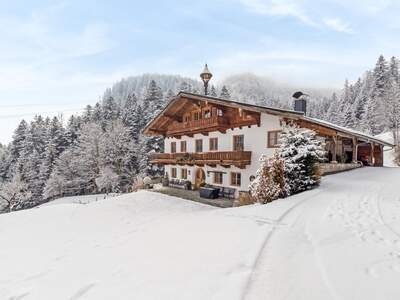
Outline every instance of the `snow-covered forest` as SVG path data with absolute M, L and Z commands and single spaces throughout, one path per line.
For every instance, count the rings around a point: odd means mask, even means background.
M 197 93 L 202 92 L 202 86 L 199 81 L 178 76 L 162 75 L 142 75 L 121 80 L 105 91 L 103 99 L 94 105 L 88 105 L 82 115 L 72 115 L 65 125 L 59 117 L 45 118 L 39 115 L 31 121 L 22 120 L 16 129 L 11 144 L 0 146 L 0 210 L 14 210 L 33 206 L 49 199 L 63 195 L 86 194 L 112 190 L 128 191 L 138 174 L 144 175 L 148 174 L 152 175 L 160 171 L 151 167 L 148 162 L 150 152 L 162 150 L 162 139 L 158 137 L 144 137 L 141 132 L 144 127 L 179 90 Z M 374 134 L 388 131 L 395 132 L 399 124 L 400 96 L 400 83 L 398 61 L 395 57 L 387 61 L 382 55 L 373 70 L 368 71 L 353 84 L 346 81 L 342 91 L 327 97 L 320 94 L 310 96 L 308 115 Z M 219 85 L 210 87 L 210 95 L 246 102 L 286 108 L 290 108 L 292 102 L 287 91 L 271 87 L 274 92 L 269 94 L 258 83 L 250 84 L 252 78 L 247 75 L 247 80 L 239 80 L 229 79 Z

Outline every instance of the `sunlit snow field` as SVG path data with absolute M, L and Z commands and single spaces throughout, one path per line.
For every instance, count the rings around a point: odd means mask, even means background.
M 398 193 L 400 169 L 371 167 L 325 177 L 320 188 L 268 204 L 226 209 L 217 208 L 155 193 L 143 191 L 105 199 L 65 198 L 38 208 L 0 215 L 0 299 L 260 299 L 400 299 L 400 197 Z

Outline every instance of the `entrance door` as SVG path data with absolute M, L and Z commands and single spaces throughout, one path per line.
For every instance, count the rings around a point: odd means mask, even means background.
M 196 189 L 198 189 L 202 183 L 205 183 L 205 173 L 203 169 L 202 168 L 198 168 L 196 171 L 195 186 Z

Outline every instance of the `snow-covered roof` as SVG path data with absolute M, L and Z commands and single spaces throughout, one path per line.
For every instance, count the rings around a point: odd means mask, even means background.
M 167 105 L 161 113 L 146 126 L 145 132 L 160 116 L 164 114 L 175 100 L 182 98 L 197 100 L 204 100 L 218 104 L 232 106 L 263 113 L 270 114 L 281 115 L 293 119 L 300 120 L 334 130 L 341 133 L 354 136 L 364 140 L 367 142 L 373 142 L 394 148 L 393 144 L 369 134 L 341 126 L 322 120 L 305 116 L 303 112 L 287 109 L 256 105 L 242 102 L 215 97 L 185 92 L 179 92 L 177 96 Z
M 324 120 L 304 116 L 301 118 L 307 121 L 315 123 L 319 125 L 327 127 L 343 133 L 345 133 L 356 136 L 360 138 L 367 139 L 367 141 L 371 141 L 374 142 L 388 146 L 393 147 L 394 145 L 388 142 L 374 136 L 356 130 L 341 126 L 335 124 Z

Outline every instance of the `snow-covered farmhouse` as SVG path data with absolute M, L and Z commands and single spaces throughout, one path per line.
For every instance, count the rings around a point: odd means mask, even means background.
M 369 135 L 306 116 L 305 111 L 304 99 L 295 100 L 295 110 L 287 110 L 253 105 L 202 95 L 181 92 L 145 127 L 145 135 L 163 135 L 165 142 L 165 153 L 157 153 L 152 156 L 151 163 L 165 166 L 165 174 L 170 179 L 180 179 L 190 181 L 193 187 L 197 188 L 205 184 L 235 189 L 234 196 L 238 196 L 240 191 L 248 191 L 249 184 L 254 177 L 259 166 L 259 159 L 262 154 L 273 155 L 274 151 L 278 145 L 279 134 L 284 123 L 291 121 L 301 127 L 314 130 L 320 138 L 325 141 L 327 153 L 327 163 L 322 166 L 324 172 L 334 172 L 359 166 L 362 161 L 364 165 L 383 166 L 383 147 L 393 145 Z

